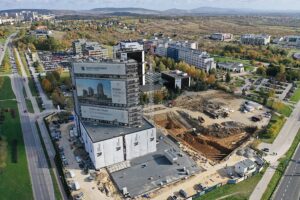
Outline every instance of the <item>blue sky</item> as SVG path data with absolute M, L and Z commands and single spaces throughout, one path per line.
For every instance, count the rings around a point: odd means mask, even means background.
M 233 8 L 249 8 L 267 10 L 300 10 L 300 0 L 0 0 L 0 10 L 6 9 L 27 8 L 34 8 L 57 9 L 73 9 L 78 10 L 95 8 L 104 7 L 140 7 L 159 10 L 163 10 L 172 8 L 189 9 L 200 7 L 210 7 Z

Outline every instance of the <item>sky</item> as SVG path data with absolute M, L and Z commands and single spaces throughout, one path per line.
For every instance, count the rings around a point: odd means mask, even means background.
M 0 10 L 9 9 L 32 8 L 55 9 L 78 10 L 82 10 L 95 8 L 108 7 L 139 7 L 158 10 L 164 10 L 172 8 L 187 9 L 191 9 L 201 7 L 207 7 L 230 8 L 247 8 L 263 10 L 300 10 L 300 0 L 0 0 Z

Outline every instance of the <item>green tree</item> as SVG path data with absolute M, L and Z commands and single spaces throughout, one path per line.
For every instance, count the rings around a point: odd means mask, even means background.
M 231 80 L 231 76 L 229 72 L 227 72 L 226 75 L 226 81 L 228 84 Z

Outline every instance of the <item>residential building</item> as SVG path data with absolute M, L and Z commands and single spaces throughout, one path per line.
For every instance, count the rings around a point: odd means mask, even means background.
M 83 53 L 82 48 L 83 44 L 87 41 L 83 39 L 79 39 L 72 42 L 73 53 L 76 55 L 84 54 Z
M 165 71 L 161 73 L 161 76 L 162 78 L 165 82 L 165 84 L 167 87 L 175 89 L 176 88 L 182 89 L 190 87 L 191 78 L 190 77 L 188 74 L 178 70 L 173 70 L 175 71 Z
M 76 124 L 83 140 L 86 149 L 96 169 L 133 159 L 156 151 L 156 129 L 151 123 L 142 117 L 142 111 L 139 102 L 139 82 L 137 70 L 138 63 L 133 60 L 122 61 L 118 59 L 113 61 L 103 61 L 95 63 L 74 63 L 71 72 L 72 81 L 75 86 L 74 96 Z
M 210 38 L 213 40 L 225 41 L 229 41 L 233 40 L 233 34 L 229 33 L 214 33 L 212 34 L 211 34 Z
M 241 36 L 241 42 L 242 44 L 251 45 L 265 45 L 269 44 L 271 40 L 271 36 L 270 35 L 258 34 L 260 35 L 250 34 L 245 34 Z
M 131 59 L 135 60 L 138 64 L 138 73 L 140 85 L 145 85 L 145 53 L 143 44 L 140 43 L 136 41 L 121 41 L 120 43 L 115 46 L 114 45 L 113 51 L 114 57 L 115 59 L 119 59 L 126 60 Z

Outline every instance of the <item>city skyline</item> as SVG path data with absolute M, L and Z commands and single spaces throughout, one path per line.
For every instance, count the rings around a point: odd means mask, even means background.
M 83 1 L 75 0 L 11 0 L 2 0 L 0 3 L 1 10 L 10 9 L 41 9 L 39 8 L 48 9 L 71 10 L 86 10 L 95 8 L 112 7 L 116 7 L 120 8 L 125 7 L 137 7 L 156 10 L 164 10 L 176 8 L 179 9 L 192 9 L 202 7 L 228 8 L 235 9 L 246 9 L 269 10 L 300 10 L 300 2 L 295 0 L 229 0 L 185 0 L 164 0 L 166 1 L 155 0 L 90 0 Z

